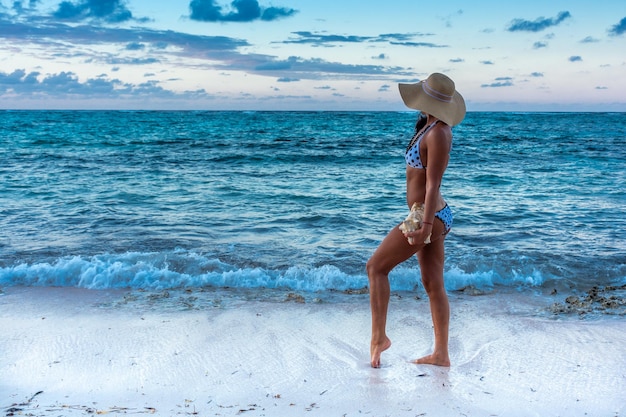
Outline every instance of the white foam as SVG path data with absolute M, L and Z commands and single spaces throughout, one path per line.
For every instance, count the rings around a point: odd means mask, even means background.
M 283 288 L 306 291 L 344 290 L 365 288 L 368 281 L 364 271 L 355 273 L 348 273 L 333 265 L 323 265 L 315 267 L 292 266 L 282 270 L 267 269 L 259 267 L 238 267 L 211 256 L 184 251 L 172 252 L 105 254 L 88 257 L 76 256 L 60 258 L 52 262 L 26 263 L 0 268 L 0 285 L 66 286 L 93 289 L 133 288 L 140 289 L 160 289 L 207 286 L 245 288 Z M 468 286 L 489 287 L 496 285 L 513 286 L 541 286 L 545 280 L 540 271 L 535 270 L 529 274 L 512 271 L 505 277 L 492 270 L 472 272 L 466 272 L 456 266 L 451 266 L 444 272 L 447 290 L 457 290 Z M 419 267 L 416 262 L 401 265 L 390 273 L 390 281 L 393 290 L 408 291 L 421 287 Z

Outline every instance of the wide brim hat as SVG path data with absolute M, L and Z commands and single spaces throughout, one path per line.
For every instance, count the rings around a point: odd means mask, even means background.
M 450 126 L 458 125 L 464 118 L 466 113 L 466 109 L 465 102 L 461 94 L 456 91 L 454 82 L 450 78 L 443 74 L 437 73 L 433 73 L 425 80 L 412 84 L 406 84 L 400 83 L 399 88 L 400 94 L 406 106 L 413 109 L 422 111 L 435 117 Z

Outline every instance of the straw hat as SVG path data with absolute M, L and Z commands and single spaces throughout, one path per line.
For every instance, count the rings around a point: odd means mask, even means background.
M 400 94 L 406 106 L 410 108 L 422 111 L 439 119 L 450 126 L 458 125 L 464 118 L 466 111 L 465 103 L 463 98 L 455 89 L 455 84 L 450 78 L 443 74 L 437 73 L 433 73 L 427 79 L 417 83 L 411 84 L 399 84 L 399 88 Z

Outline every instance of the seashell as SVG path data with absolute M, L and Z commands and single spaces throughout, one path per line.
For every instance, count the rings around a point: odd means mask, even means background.
M 412 232 L 421 228 L 424 215 L 424 205 L 422 204 L 414 203 L 411 208 L 410 212 L 405 219 L 399 226 L 400 230 L 404 233 Z M 408 240 L 410 244 L 413 244 L 413 238 L 409 236 Z M 425 243 L 430 243 L 430 235 L 429 237 Z

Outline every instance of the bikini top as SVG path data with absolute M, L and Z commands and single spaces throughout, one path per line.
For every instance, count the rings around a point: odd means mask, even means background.
M 405 160 L 408 165 L 413 168 L 422 169 L 427 169 L 422 163 L 419 150 L 421 141 L 424 136 L 434 125 L 440 121 L 436 120 L 427 127 L 421 133 L 417 130 L 407 147 L 405 155 Z

